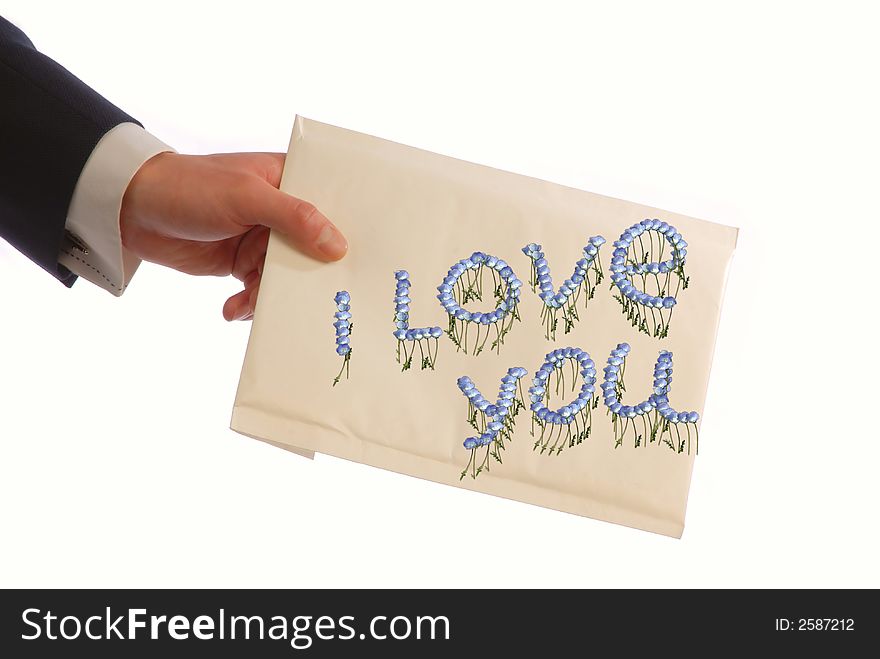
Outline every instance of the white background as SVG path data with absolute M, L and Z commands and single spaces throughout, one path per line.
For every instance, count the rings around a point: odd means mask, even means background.
M 5 0 L 2 12 L 51 55 L 183 153 L 286 149 L 294 113 L 469 160 L 741 227 L 725 305 L 682 541 L 433 484 L 325 457 L 312 462 L 231 432 L 228 423 L 249 325 L 224 323 L 219 312 L 236 281 L 193 278 L 146 264 L 120 300 L 82 280 L 70 291 L 1 243 L 0 278 L 3 285 L 0 359 L 0 585 L 21 586 L 880 586 L 878 356 L 876 197 L 879 158 L 876 18 L 868 2 L 610 3 L 421 3 L 245 2 L 57 3 Z

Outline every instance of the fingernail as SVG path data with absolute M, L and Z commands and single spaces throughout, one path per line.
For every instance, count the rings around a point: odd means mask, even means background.
M 344 256 L 348 248 L 348 244 L 345 238 L 337 228 L 328 222 L 323 228 L 317 238 L 315 245 L 320 252 L 328 258 L 332 260 L 336 260 Z
M 246 305 L 248 304 L 243 304 L 236 312 L 232 320 L 235 321 L 245 320 L 253 311 Z

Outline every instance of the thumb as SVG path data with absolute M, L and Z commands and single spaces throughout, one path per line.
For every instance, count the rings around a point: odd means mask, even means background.
M 287 236 L 299 250 L 308 255 L 323 261 L 335 261 L 340 259 L 347 253 L 348 243 L 337 227 L 312 204 L 287 194 L 263 181 L 258 181 L 245 197 L 239 205 L 242 221 L 250 225 L 260 224 L 279 231 Z

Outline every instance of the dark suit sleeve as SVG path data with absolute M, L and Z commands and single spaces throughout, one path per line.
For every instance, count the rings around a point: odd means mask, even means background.
M 104 134 L 120 123 L 136 121 L 102 97 L 57 63 L 39 52 L 25 34 L 0 16 L 0 236 L 69 287 L 77 277 L 58 263 L 68 207 L 80 173 L 94 148 Z

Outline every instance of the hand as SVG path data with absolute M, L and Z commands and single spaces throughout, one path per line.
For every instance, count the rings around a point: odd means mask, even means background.
M 245 153 L 198 156 L 163 153 L 148 160 L 134 176 L 125 193 L 120 214 L 120 226 L 123 245 L 139 258 L 167 266 L 188 274 L 225 276 L 231 274 L 244 283 L 244 289 L 227 300 L 222 310 L 226 320 L 248 320 L 252 317 L 260 282 L 270 229 L 281 231 L 304 253 L 323 261 L 342 259 L 347 250 L 347 242 L 337 228 L 311 204 L 278 190 L 284 162 L 283 154 Z

